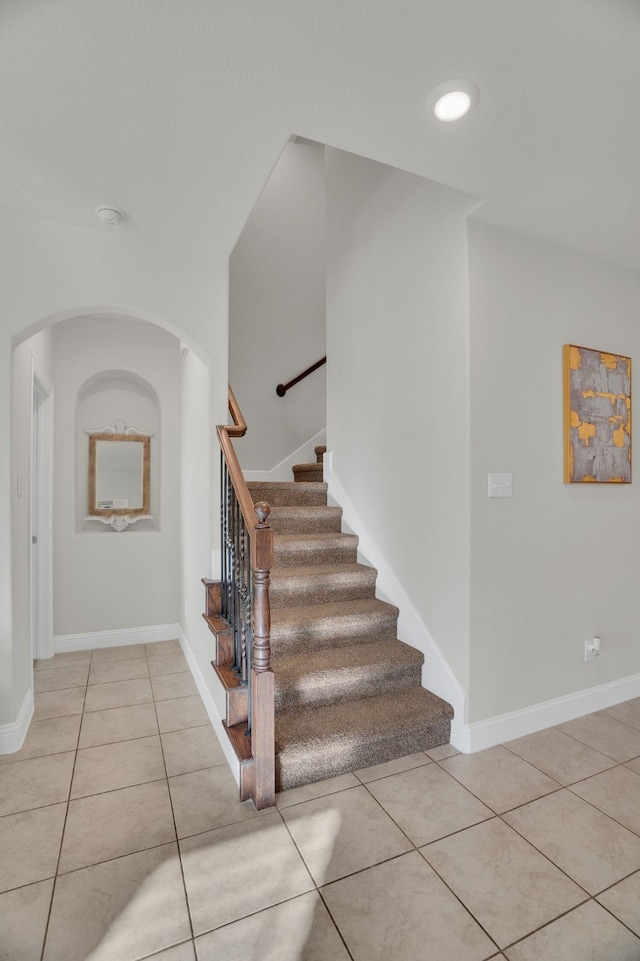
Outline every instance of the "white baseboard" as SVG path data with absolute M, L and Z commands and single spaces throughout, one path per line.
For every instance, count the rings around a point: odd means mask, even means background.
M 0 755 L 15 753 L 22 747 L 34 712 L 34 697 L 32 689 L 29 689 L 25 695 L 24 699 L 15 721 L 13 722 L 0 725 Z
M 359 537 L 358 558 L 377 569 L 377 592 L 380 597 L 399 608 L 398 635 L 401 640 L 423 652 L 425 659 L 423 670 L 423 684 L 430 690 L 453 705 L 455 714 L 451 727 L 451 744 L 461 751 L 464 740 L 466 711 L 465 693 L 393 571 L 367 531 L 349 497 L 333 470 L 331 452 L 324 455 L 324 477 L 328 484 L 330 498 L 342 507 L 344 523 Z
M 472 753 L 507 742 L 574 719 L 593 712 L 603 710 L 630 699 L 640 697 L 640 673 L 581 691 L 532 705 L 528 707 L 464 726 L 462 749 L 465 753 Z
M 54 652 L 58 653 L 74 651 L 95 649 L 144 643 L 150 643 L 178 638 L 180 626 L 175 623 L 108 631 L 91 632 L 82 634 L 59 635 L 54 637 Z
M 316 457 L 314 448 L 325 444 L 326 438 L 326 429 L 323 429 L 311 438 L 278 464 L 270 470 L 256 471 L 243 471 L 246 481 L 293 481 L 292 467 L 300 463 L 312 463 Z
M 239 763 L 223 724 L 223 720 L 219 713 L 212 696 L 181 626 L 178 624 L 178 639 L 214 730 L 227 760 L 229 766 L 238 786 L 240 775 Z

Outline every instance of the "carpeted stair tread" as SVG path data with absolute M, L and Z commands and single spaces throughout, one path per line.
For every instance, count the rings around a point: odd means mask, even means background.
M 353 600 L 374 595 L 377 573 L 376 569 L 352 562 L 351 564 L 329 564 L 300 567 L 274 568 L 271 573 L 270 586 L 270 598 L 272 610 L 283 604 L 294 606 L 334 602 L 340 600 Z
M 314 448 L 314 452 L 316 456 L 316 462 L 319 464 L 323 464 L 323 456 L 326 451 L 326 445 L 319 445 Z
M 342 520 L 342 508 L 331 506 L 311 506 L 277 505 L 272 507 L 269 519 L 270 525 L 275 534 L 286 533 L 307 533 L 340 532 Z
M 397 640 L 347 646 L 337 650 L 326 650 L 273 656 L 272 663 L 275 674 L 276 710 L 289 710 L 351 699 L 370 697 L 421 684 L 421 670 L 424 659 L 421 652 Z
M 425 689 L 418 687 L 399 692 L 299 711 L 281 712 L 276 717 L 276 739 L 280 789 L 285 790 L 303 784 L 335 776 L 447 743 L 449 738 L 452 709 L 448 703 Z
M 326 650 L 356 643 L 369 643 L 380 640 L 395 641 L 397 632 L 398 608 L 372 597 L 358 600 L 338 601 L 330 604 L 306 605 L 273 609 L 271 613 L 271 643 L 273 652 Z
M 336 532 L 309 534 L 274 534 L 273 540 L 274 554 L 274 567 L 281 567 L 292 566 L 334 563 L 355 563 L 357 558 L 358 536 Z
M 327 484 L 323 482 L 298 482 L 254 481 L 247 484 L 253 502 L 265 501 L 272 506 L 321 506 L 326 505 L 327 497 Z

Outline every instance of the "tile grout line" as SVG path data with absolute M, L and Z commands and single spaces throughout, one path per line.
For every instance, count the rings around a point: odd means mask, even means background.
M 633 935 L 640 941 L 640 937 L 637 932 L 632 929 L 625 921 L 615 915 L 611 909 L 597 900 L 600 895 L 605 892 L 604 891 L 593 897 L 593 899 L 598 906 L 604 910 L 618 923 L 622 925 Z M 627 878 L 639 873 L 634 871 L 632 874 L 627 876 Z M 610 887 L 616 886 L 614 884 Z M 617 884 L 622 882 L 616 882 Z
M 594 752 L 602 755 L 605 760 L 610 761 L 610 765 L 607 767 L 571 781 L 566 784 L 559 782 L 562 787 L 566 788 L 573 784 L 597 775 L 603 773 L 615 767 L 620 763 L 600 752 Z M 515 757 L 527 763 L 541 773 L 553 780 L 558 780 L 553 775 L 539 767 L 532 761 L 524 758 L 506 744 L 501 745 Z M 571 739 L 582 746 L 595 751 L 595 749 L 591 748 L 574 738 Z M 547 730 L 556 730 L 554 727 Z M 563 734 L 566 732 L 558 732 Z M 570 735 L 565 736 L 570 737 Z
M 160 730 L 160 723 L 157 712 L 157 702 L 155 696 L 155 692 L 151 679 L 151 674 L 149 674 L 153 700 L 153 705 L 165 773 L 165 780 L 170 804 L 175 836 L 175 842 L 180 870 L 186 907 L 190 933 L 190 942 L 193 948 L 194 957 L 196 953 L 194 929 L 182 858 L 182 854 L 179 837 L 172 794 L 170 789 L 169 778 L 166 761 L 164 744 Z M 145 654 L 149 669 L 149 654 L 145 646 Z
M 415 843 L 382 804 L 368 789 L 368 783 L 375 783 L 375 781 L 365 783 L 355 774 L 360 782 L 358 785 L 352 785 L 334 793 L 345 793 L 359 787 L 364 787 L 369 795 L 383 812 L 406 839 L 413 849 L 412 851 L 401 852 L 354 871 L 350 872 L 322 885 L 317 884 L 305 859 L 295 840 L 281 811 L 279 811 L 281 817 L 294 845 L 310 876 L 320 897 L 343 941 L 342 933 L 324 897 L 323 889 L 331 885 L 366 872 L 380 866 L 397 860 L 411 853 L 417 853 L 451 893 L 462 908 L 482 930 L 499 951 L 500 949 L 495 940 L 457 895 L 429 862 Z M 305 801 L 301 801 L 299 805 L 333 795 L 322 795 L 315 798 L 310 798 Z M 444 837 L 452 836 L 476 825 L 474 824 Z M 417 767 L 429 767 L 429 762 L 438 763 L 429 758 L 426 763 Z M 408 768 L 409 772 L 417 768 Z M 290 805 L 291 809 L 298 805 Z M 494 818 L 488 818 L 484 820 L 491 820 Z M 395 772 L 401 774 L 407 772 Z M 383 777 L 375 780 L 383 780 Z M 345 947 L 349 950 L 345 941 Z M 348 953 L 352 957 L 351 952 Z
M 496 947 L 499 951 L 500 949 L 496 941 L 470 909 L 462 900 L 460 896 L 456 893 L 436 869 L 427 859 L 420 848 L 396 821 L 390 813 L 386 810 L 382 804 L 368 789 L 367 784 L 363 784 L 369 794 L 378 804 L 382 810 L 392 821 L 398 828 L 412 845 L 414 852 L 420 856 L 437 877 L 446 887 L 463 909 L 480 928 L 484 933 Z M 461 832 L 486 822 L 494 818 L 488 818 L 471 825 L 443 837 L 450 837 Z M 442 837 L 435 840 L 442 840 Z M 399 855 L 396 857 L 401 857 L 404 855 Z M 439 763 L 434 761 L 433 763 Z M 410 770 L 416 770 L 413 768 Z
M 574 786 L 583 782 L 575 782 L 566 788 L 573 796 L 578 798 L 586 803 L 595 810 L 607 817 L 621 827 L 640 838 L 640 833 L 624 824 L 615 817 L 603 810 L 596 804 L 572 790 Z M 616 768 L 626 767 L 626 762 L 619 762 L 614 767 L 599 773 L 604 774 L 610 773 Z M 637 773 L 628 768 L 625 768 L 633 773 Z M 600 775 L 593 775 L 590 777 L 596 777 Z M 586 778 L 582 780 L 588 780 L 591 778 Z
M 54 874 L 50 900 L 40 956 L 40 961 L 44 961 L 45 954 L 58 878 L 60 864 L 71 800 L 71 794 L 77 759 L 87 694 L 91 665 L 93 658 L 93 652 L 91 652 L 88 663 L 87 677 L 83 701 L 80 724 L 78 729 L 78 733 L 66 804 L 66 809 L 63 826 L 60 839 L 60 845 Z
M 539 796 L 500 813 L 494 811 L 494 817 L 501 821 L 505 826 L 514 830 L 516 834 L 535 851 L 543 857 L 555 868 L 568 878 L 567 879 L 581 889 L 586 895 L 585 899 L 566 911 L 555 917 L 546 923 L 541 925 L 533 931 L 529 932 L 522 938 L 503 948 L 499 949 L 499 950 L 503 951 L 522 941 L 548 926 L 556 921 L 587 903 L 591 900 L 599 904 L 595 899 L 604 892 L 601 891 L 594 895 L 590 894 L 585 888 L 562 868 L 551 859 L 546 853 L 542 851 L 531 841 L 519 832 L 515 826 L 504 820 L 504 815 L 510 813 L 528 805 L 544 799 L 558 793 L 562 790 L 570 790 L 570 786 L 564 786 L 560 784 L 558 789 Z M 422 847 L 428 847 L 429 845 L 461 833 L 465 831 L 486 823 L 494 818 L 488 818 L 484 820 L 468 826 L 450 834 L 437 839 L 431 842 L 426 842 L 428 843 Z M 463 906 L 471 915 L 478 924 L 485 930 L 480 922 L 466 905 L 461 901 L 456 892 L 451 889 L 445 880 L 441 878 L 443 882 L 452 892 L 458 899 Z M 626 762 L 614 762 L 611 768 L 608 768 L 594 775 L 589 775 L 581 780 L 587 780 L 591 777 L 598 776 L 598 774 L 603 774 L 616 768 L 623 766 Z M 462 787 L 475 797 L 481 803 L 488 807 L 490 806 L 475 794 L 452 774 L 451 775 L 461 787 Z M 611 819 L 615 823 L 625 829 L 630 830 L 605 812 L 600 809 L 595 805 L 589 805 L 592 807 L 604 816 Z M 639 872 L 636 870 L 631 872 L 623 878 L 617 880 L 605 890 L 608 890 L 627 878 Z M 436 869 L 428 860 L 422 850 L 416 847 L 417 852 L 422 855 L 429 866 L 433 869 L 439 878 L 440 876 Z M 440 761 L 434 762 L 446 773 L 451 773 L 441 766 Z M 540 771 L 536 766 L 527 761 L 524 762 L 533 767 L 536 771 Z M 621 921 L 611 912 L 609 912 L 614 918 L 623 924 L 625 923 Z M 572 782 L 572 783 L 577 785 L 580 781 Z M 518 758 L 520 756 L 512 752 Z M 574 796 L 579 798 L 580 796 L 576 794 Z M 631 831 L 632 835 L 637 832 Z M 546 774 L 547 773 L 542 771 L 540 773 Z M 494 938 L 490 938 L 496 943 Z M 604 904 L 599 906 L 604 907 Z M 485 932 L 490 937 L 489 933 Z M 442 760 L 449 760 L 447 758 Z M 587 800 L 582 798 L 581 798 L 581 800 Z M 577 741 L 579 739 L 573 739 Z M 521 757 L 520 760 L 524 760 Z M 545 775 L 549 777 L 551 775 Z M 553 777 L 551 780 L 555 780 Z M 625 925 L 623 926 L 627 927 L 629 926 Z
M 505 946 L 501 951 L 509 950 L 516 945 L 524 942 L 529 938 L 548 927 L 552 924 L 561 919 L 566 917 L 574 911 L 584 906 L 594 899 L 592 897 L 588 897 L 583 901 L 556 916 L 552 920 L 541 925 L 526 934 L 521 938 L 519 938 Z
M 306 869 L 314 888 L 326 910 L 337 933 L 348 955 L 350 961 L 355 961 L 355 960 L 338 925 L 323 896 L 320 888 L 316 882 L 310 869 L 280 809 L 276 805 L 276 809 L 293 845 L 305 868 Z M 288 901 L 294 899 L 287 899 Z M 301 895 L 295 896 L 300 897 Z
M 571 790 L 571 785 L 560 785 L 559 790 L 552 791 L 547 794 L 544 794 L 530 800 L 500 813 L 495 812 L 495 817 L 508 827 L 515 831 L 524 841 L 538 853 L 544 857 L 549 863 L 567 877 L 572 883 L 576 885 L 584 891 L 586 895 L 585 899 L 564 912 L 556 916 L 549 921 L 523 936 L 523 937 L 499 950 L 504 951 L 508 949 L 532 936 L 532 935 L 556 922 L 556 921 L 581 907 L 591 901 L 593 901 L 601 907 L 606 907 L 596 900 L 605 890 L 609 890 L 627 878 L 639 873 L 637 870 L 631 872 L 623 878 L 617 880 L 607 888 L 594 895 L 592 895 L 577 881 L 572 877 L 562 868 L 557 864 L 546 854 L 542 851 L 526 837 L 520 833 L 514 825 L 510 825 L 506 820 L 505 822 L 503 815 L 507 814 L 540 800 L 558 793 L 561 790 Z M 614 761 L 611 767 L 607 768 L 603 771 L 597 772 L 582 779 L 572 782 L 572 785 L 580 784 L 582 780 L 588 780 L 589 778 L 598 776 L 600 774 L 605 774 L 613 770 L 617 767 L 625 766 L 623 765 L 629 762 L 618 762 L 611 758 L 607 759 Z M 591 804 L 587 801 L 590 805 L 593 808 L 621 827 L 627 830 L 631 830 L 610 815 L 603 811 L 594 804 Z M 614 919 L 628 928 L 628 925 L 625 924 L 610 911 L 608 912 Z M 462 831 L 478 826 L 477 825 L 471 825 L 467 828 L 465 828 L 458 832 L 452 832 L 455 833 L 462 833 Z M 540 771 L 540 768 L 538 768 L 530 762 L 526 761 L 529 765 L 535 768 L 535 770 Z M 573 796 L 574 796 L 586 801 L 587 800 L 572 792 Z M 461 782 L 457 782 L 468 791 L 469 789 Z M 583 744 L 578 738 L 572 738 L 578 743 Z M 630 927 L 629 931 L 637 937 Z M 519 757 L 515 752 L 511 752 L 514 756 Z M 487 804 L 479 798 L 476 798 L 482 802 L 480 803 Z M 477 823 L 480 824 L 486 823 L 486 821 L 482 821 Z M 546 776 L 551 777 L 542 770 L 541 773 L 546 774 Z M 427 861 L 434 871 L 436 869 Z M 477 922 L 480 923 L 474 915 L 472 915 Z M 444 837 L 450 837 L 454 835 L 452 834 Z M 438 841 L 445 839 L 439 837 Z M 636 834 L 635 830 L 630 833 Z M 526 759 L 520 758 L 521 761 Z M 583 745 L 589 747 L 591 745 Z M 603 755 L 604 757 L 608 757 L 607 755 Z M 469 793 L 474 794 L 470 790 Z M 432 844 L 436 842 L 428 842 Z M 418 852 L 422 854 L 421 850 Z M 566 733 L 565 731 L 560 733 Z M 566 735 L 570 737 L 572 735 Z M 595 750 L 593 747 L 591 750 Z M 440 762 L 437 762 L 440 766 Z M 550 779 L 554 780 L 556 779 L 552 778 Z M 473 796 L 476 797 L 475 793 Z M 441 768 L 445 770 L 447 769 Z
M 639 757 L 640 755 L 635 755 L 625 761 L 620 761 L 605 752 L 601 749 L 596 748 L 575 735 L 561 729 L 561 726 L 555 725 L 551 730 L 556 730 L 582 745 L 612 761 L 617 765 L 626 763 Z M 620 723 L 626 726 L 631 731 L 633 731 L 640 736 L 640 729 L 634 727 L 621 721 L 617 723 Z M 594 715 L 585 715 L 582 717 L 588 717 Z M 601 712 L 594 712 L 595 715 Z M 617 720 L 615 717 L 611 720 Z M 567 724 L 572 722 L 563 722 Z M 581 720 L 579 718 L 575 720 Z

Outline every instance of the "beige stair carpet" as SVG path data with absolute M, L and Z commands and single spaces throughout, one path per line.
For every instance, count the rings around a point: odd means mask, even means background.
M 317 464 L 297 466 L 306 470 L 294 470 L 295 482 L 253 482 L 248 485 L 254 502 L 265 501 L 271 505 L 270 523 L 274 532 L 274 561 L 270 587 L 272 660 L 276 689 L 276 744 L 279 790 L 283 790 L 449 743 L 452 706 L 421 686 L 422 653 L 397 640 L 397 608 L 375 598 L 377 571 L 357 562 L 357 536 L 341 533 L 341 508 L 327 506 L 327 485 L 318 478 L 324 448 L 316 448 Z

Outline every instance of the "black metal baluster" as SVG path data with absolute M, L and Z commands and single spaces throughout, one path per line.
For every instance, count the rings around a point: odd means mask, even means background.
M 240 601 L 240 625 L 241 657 L 241 668 L 240 677 L 242 686 L 247 685 L 247 645 L 246 616 L 248 603 L 247 570 L 247 557 L 246 546 L 247 538 L 244 517 L 240 516 L 239 543 L 238 584 L 238 590 Z
M 224 456 L 221 451 L 220 489 L 221 493 L 220 510 L 220 528 L 221 532 L 220 536 L 221 552 L 221 614 L 222 618 L 227 619 L 228 615 L 228 583 L 229 579 L 227 557 L 227 537 L 228 523 L 227 500 L 227 489 L 229 481 L 227 468 Z
M 227 579 L 225 592 L 226 596 L 225 606 L 226 610 L 226 619 L 231 625 L 233 622 L 233 585 L 234 573 L 233 540 L 232 532 L 233 526 L 233 513 L 234 491 L 229 473 L 227 468 L 226 475 L 226 490 L 225 494 L 226 514 L 225 548 L 226 568 L 226 575 Z
M 223 457 L 221 467 L 221 612 L 231 628 L 233 640 L 233 660 L 231 667 L 243 686 L 248 686 L 248 726 L 247 735 L 251 733 L 252 722 L 251 711 L 251 663 L 253 628 L 252 620 L 253 600 L 253 571 L 251 565 L 251 529 L 245 522 L 227 464 Z
M 249 607 L 247 618 L 248 618 L 248 636 L 247 640 L 248 660 L 248 714 L 247 735 L 251 735 L 252 725 L 252 685 L 251 662 L 253 639 L 252 621 L 253 613 L 253 599 L 254 595 L 253 582 L 253 569 L 249 563 L 248 580 L 248 585 Z M 250 540 L 248 536 L 247 540 L 248 554 L 250 556 Z
M 240 507 L 234 489 L 233 494 L 234 507 L 233 522 L 233 556 L 234 562 L 233 585 L 233 602 L 234 606 L 233 617 L 234 645 L 235 670 L 237 675 L 241 677 L 243 668 L 241 619 L 242 615 L 242 602 L 240 590 L 241 559 L 240 555 L 241 515 Z

